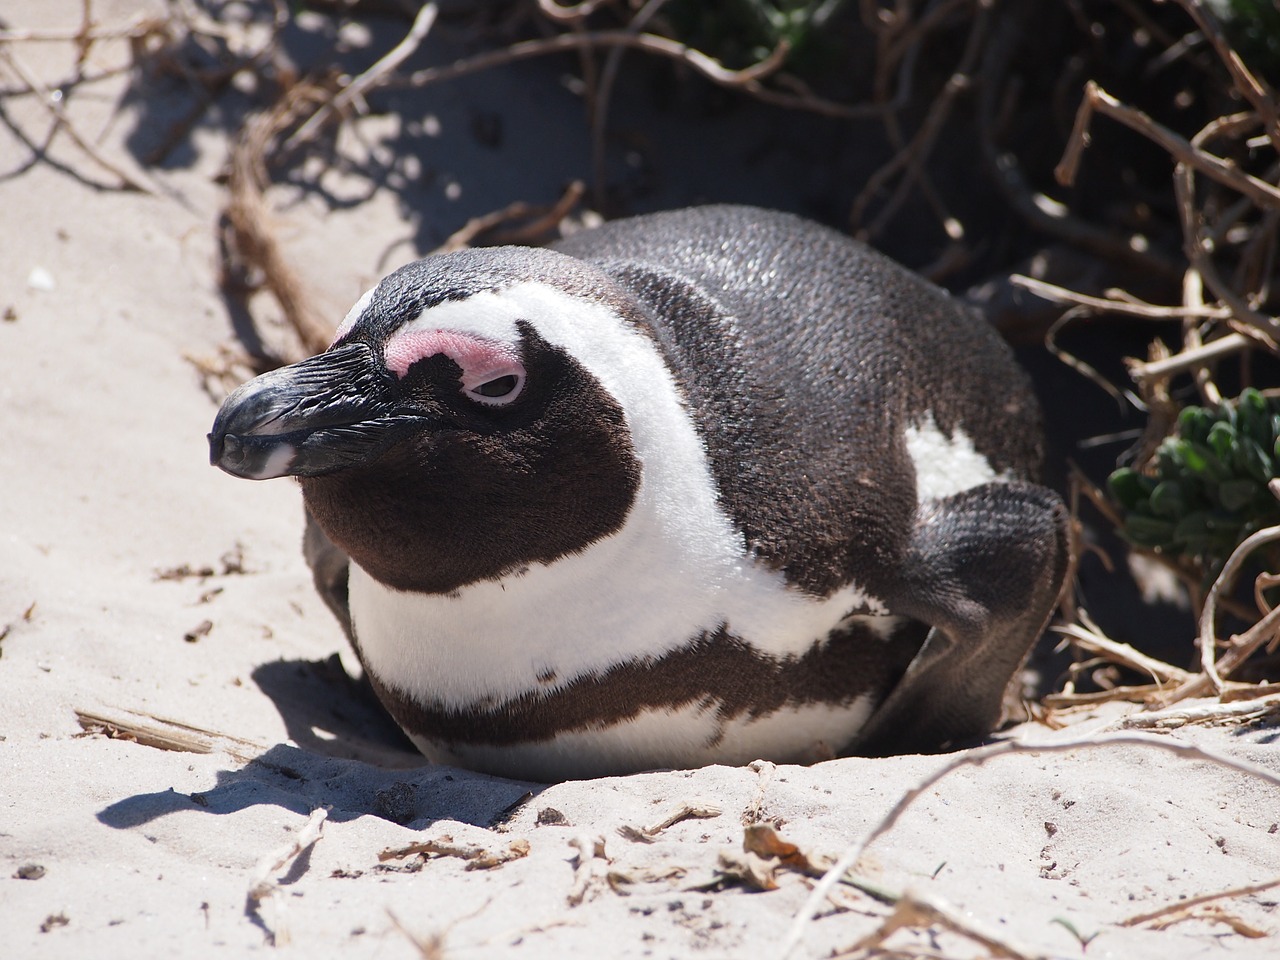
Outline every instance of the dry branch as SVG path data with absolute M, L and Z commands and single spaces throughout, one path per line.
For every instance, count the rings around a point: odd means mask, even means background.
M 1280 154 L 1280 123 L 1272 91 L 1261 81 L 1250 72 L 1225 37 L 1220 24 L 1202 0 L 1177 0 L 1194 21 L 1201 34 L 1210 42 L 1218 56 L 1229 72 L 1236 88 L 1248 101 L 1263 124 L 1273 148 Z
M 690 803 L 683 803 L 674 808 L 652 825 L 641 827 L 623 825 L 618 828 L 618 833 L 625 838 L 637 842 L 652 843 L 657 836 L 672 826 L 687 819 L 706 819 L 718 817 L 722 812 L 722 808 L 715 804 L 698 801 Z
M 604 66 L 600 73 L 597 88 L 589 101 L 591 122 L 592 148 L 592 167 L 597 208 L 605 208 L 605 153 L 610 104 L 615 84 L 627 47 L 618 46 L 609 50 Z M 669 0 L 648 0 L 625 27 L 627 31 L 634 34 L 642 33 Z M 583 59 L 589 59 L 587 53 L 583 51 Z
M 290 843 L 261 858 L 252 874 L 246 898 L 246 915 L 257 918 L 267 931 L 273 946 L 286 946 L 291 938 L 285 918 L 285 900 L 274 896 L 279 888 L 273 877 L 289 863 L 301 855 L 321 838 L 323 824 L 328 816 L 328 808 L 320 807 L 312 811 L 308 819 Z M 261 916 L 261 908 L 268 904 L 274 904 L 273 916 L 270 922 Z
M 261 271 L 264 285 L 276 299 L 287 323 L 297 334 L 305 356 L 327 349 L 333 330 L 288 259 L 272 225 L 272 215 L 264 194 L 268 184 L 267 161 L 275 154 L 279 136 L 316 103 L 327 100 L 328 92 L 316 84 L 300 83 L 289 88 L 273 108 L 247 122 L 232 150 L 228 184 L 229 198 L 225 213 L 230 228 L 232 252 L 238 263 L 224 265 L 224 287 L 231 286 L 230 277 L 254 266 Z
M 1186 671 L 1148 656 L 1128 645 L 1111 640 L 1100 633 L 1077 625 L 1066 625 L 1054 628 L 1055 632 L 1072 639 L 1079 648 L 1100 654 L 1110 661 L 1139 672 L 1147 673 L 1158 683 L 1183 682 L 1188 676 Z
M 1113 290 L 1109 297 L 1097 297 L 1081 293 L 1029 276 L 1015 274 L 1010 277 L 1011 283 L 1050 301 L 1087 307 L 1098 313 L 1113 313 L 1142 319 L 1165 320 L 1184 318 L 1213 319 L 1225 319 L 1231 315 L 1227 308 L 1168 306 L 1148 303 Z
M 607 860 L 603 838 L 593 838 L 584 834 L 573 838 L 569 843 L 577 851 L 572 861 L 573 869 L 573 881 L 566 901 L 569 906 L 578 906 L 583 903 L 592 879 L 597 875 L 596 859 Z
M 587 0 L 568 6 L 563 5 L 554 0 L 537 0 L 538 6 L 541 12 L 548 17 L 555 20 L 568 23 L 581 21 L 592 14 L 595 10 L 604 4 L 607 0 Z
M 437 3 L 429 3 L 422 6 L 415 18 L 407 35 L 391 50 L 320 106 L 285 142 L 284 149 L 288 151 L 300 143 L 310 141 L 335 114 L 342 115 L 354 104 L 360 104 L 367 92 L 383 84 L 399 65 L 413 53 L 430 32 L 437 18 L 438 8 Z
M 138 17 L 122 25 L 108 28 L 96 27 L 86 32 L 83 26 L 74 30 L 58 29 L 8 29 L 0 30 L 0 44 L 9 43 L 44 42 L 75 42 L 80 45 L 87 41 L 133 38 L 144 34 L 152 29 L 158 21 L 151 17 Z
M 1280 628 L 1280 608 L 1269 612 L 1244 634 L 1237 638 L 1220 661 L 1216 659 L 1216 619 L 1220 598 L 1230 590 L 1240 569 L 1252 553 L 1262 546 L 1280 540 L 1280 527 L 1269 527 L 1254 533 L 1235 549 L 1206 595 L 1200 618 L 1199 639 L 1202 673 L 1188 679 L 1168 694 L 1163 702 L 1166 706 L 1191 697 L 1203 696 L 1211 691 L 1220 694 L 1224 688 L 1223 676 L 1230 676 L 1260 647 L 1270 640 Z
M 726 69 L 719 61 L 685 44 L 649 33 L 634 34 L 624 30 L 567 33 L 545 38 L 518 42 L 502 49 L 478 54 L 445 66 L 425 68 L 387 86 L 407 86 L 419 88 L 527 59 L 582 50 L 628 47 L 684 63 L 706 79 L 720 86 L 741 90 L 762 101 L 778 106 L 811 112 L 842 119 L 862 119 L 881 116 L 887 108 L 880 105 L 847 105 L 805 94 L 801 95 L 789 94 L 765 87 L 760 80 L 775 71 L 786 51 L 775 49 L 764 61 L 739 70 Z
M 839 955 L 866 951 L 868 956 L 893 953 L 883 946 L 890 936 L 902 929 L 925 929 L 936 925 L 974 941 L 989 951 L 992 956 L 1013 960 L 1050 960 L 1050 955 L 1015 944 L 1006 935 L 976 919 L 938 897 L 908 889 L 897 901 L 893 911 L 876 930 L 861 939 Z
M 102 734 L 112 739 L 125 740 L 162 750 L 200 754 L 207 754 L 219 750 L 242 762 L 246 762 L 266 752 L 267 748 L 259 743 L 232 735 L 195 726 L 165 717 L 129 711 L 110 711 L 75 709 L 77 722 L 86 733 Z
M 581 181 L 573 181 L 555 204 L 546 206 L 517 201 L 500 210 L 470 220 L 461 228 L 453 233 L 433 253 L 450 252 L 474 245 L 483 237 L 495 244 L 527 244 L 545 242 L 547 235 L 556 230 L 582 198 L 586 188 Z M 498 232 L 498 228 L 522 220 L 528 221 L 520 225 Z
M 1130 376 L 1137 382 L 1156 379 L 1166 379 L 1177 374 L 1202 369 L 1205 364 L 1252 348 L 1256 344 L 1253 340 L 1239 333 L 1229 333 L 1208 343 L 1204 343 L 1163 359 L 1143 362 L 1136 361 L 1128 365 Z M 1189 319 L 1197 314 L 1193 307 L 1185 314 Z M 1217 402 L 1222 401 L 1219 394 Z
M 978 64 L 986 38 L 992 7 L 990 0 L 978 0 L 976 11 L 958 65 L 933 101 L 921 125 L 909 143 L 901 146 L 896 156 L 873 174 L 854 202 L 851 221 L 856 224 L 861 222 L 864 209 L 885 184 L 902 170 L 906 171 L 894 193 L 872 223 L 859 233 L 867 238 L 879 233 L 906 200 L 912 185 L 918 184 L 926 197 L 930 199 L 937 217 L 952 240 L 960 240 L 964 230 L 944 209 L 925 171 L 925 164 L 960 95 L 972 89 L 974 71 Z M 909 36 L 899 42 L 915 49 L 930 27 L 927 17 Z M 896 136 L 897 126 L 892 114 L 886 114 L 886 121 Z
M 1280 695 L 1265 695 L 1252 699 L 1235 701 L 1230 703 L 1214 702 L 1202 705 L 1132 714 L 1119 721 L 1120 729 L 1140 729 L 1167 730 L 1193 724 L 1208 723 L 1254 723 L 1280 713 Z
M 1161 146 L 1176 159 L 1191 166 L 1220 183 L 1238 191 L 1263 207 L 1280 207 L 1280 189 L 1242 171 L 1229 161 L 1194 146 L 1190 142 L 1157 123 L 1141 111 L 1125 105 L 1102 89 L 1095 81 L 1089 81 L 1085 87 L 1084 97 L 1076 118 L 1076 124 L 1062 160 L 1055 172 L 1058 182 L 1067 187 L 1074 183 L 1083 151 L 1091 141 L 1088 132 L 1094 111 L 1115 119 Z
M 1221 279 L 1205 245 L 1201 215 L 1194 202 L 1195 193 L 1191 166 L 1180 162 L 1175 168 L 1174 185 L 1184 232 L 1184 249 L 1194 269 L 1215 294 L 1229 306 L 1239 331 L 1251 336 L 1272 352 L 1277 352 L 1277 345 L 1280 341 L 1280 321 L 1260 313 L 1242 296 L 1232 289 Z
M 1176 912 L 1192 908 L 1221 899 L 1242 897 L 1265 891 L 1280 885 L 1280 877 L 1271 880 L 1181 900 L 1162 908 L 1134 916 L 1122 921 L 1122 926 L 1135 926 L 1165 917 Z
M 527 856 L 532 848 L 526 839 L 517 839 L 511 842 L 505 851 L 490 851 L 483 847 L 456 844 L 450 836 L 434 840 L 417 841 L 401 848 L 387 848 L 379 853 L 378 858 L 380 862 L 416 855 L 426 858 L 449 857 L 467 861 L 466 870 L 488 870 Z

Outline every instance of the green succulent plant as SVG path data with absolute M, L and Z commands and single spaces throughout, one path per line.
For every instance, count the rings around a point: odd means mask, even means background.
M 1280 399 L 1269 398 L 1252 388 L 1244 390 L 1236 401 L 1224 403 L 1217 409 L 1187 406 L 1179 416 L 1176 434 L 1165 439 L 1156 452 L 1153 472 L 1147 473 L 1124 467 L 1109 475 L 1109 489 L 1124 513 L 1121 533 L 1132 545 L 1199 560 L 1209 574 L 1218 570 L 1241 541 L 1261 528 L 1280 523 L 1280 503 L 1267 487 L 1280 467 Z

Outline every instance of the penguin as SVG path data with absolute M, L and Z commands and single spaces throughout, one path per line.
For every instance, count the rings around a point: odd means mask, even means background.
M 1068 570 L 1067 522 L 1061 498 L 1037 481 L 1043 453 L 1038 404 L 1009 350 L 980 314 L 866 245 L 792 214 L 722 204 L 637 216 L 578 232 L 548 248 L 496 247 L 429 256 L 392 272 L 354 304 L 326 352 L 254 378 L 227 397 L 209 435 L 212 463 L 238 478 L 298 477 L 311 523 L 305 545 L 318 585 L 339 618 L 379 699 L 428 760 L 538 782 L 767 759 L 781 763 L 949 749 L 988 735 L 1000 720 L 1004 694 L 1054 610 Z

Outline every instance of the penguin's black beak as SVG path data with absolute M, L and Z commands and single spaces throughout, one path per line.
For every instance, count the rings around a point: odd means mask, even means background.
M 208 436 L 212 464 L 237 477 L 260 480 L 289 475 L 304 477 L 320 476 L 372 459 L 412 430 L 423 428 L 421 418 L 393 401 L 386 380 L 391 376 L 376 360 L 368 344 L 352 343 L 260 376 L 240 386 L 225 401 Z

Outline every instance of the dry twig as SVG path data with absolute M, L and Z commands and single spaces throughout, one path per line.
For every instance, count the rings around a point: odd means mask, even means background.
M 1090 142 L 1088 130 L 1094 111 L 1113 118 L 1161 146 L 1179 161 L 1196 169 L 1220 183 L 1240 192 L 1262 207 L 1280 207 L 1280 189 L 1240 170 L 1237 166 L 1222 158 L 1201 149 L 1154 121 L 1143 112 L 1123 104 L 1091 80 L 1086 84 L 1084 97 L 1076 119 L 1076 125 L 1062 160 L 1055 172 L 1059 182 L 1066 187 L 1074 183 L 1083 151 Z
M 467 862 L 466 870 L 488 870 L 527 856 L 531 848 L 527 839 L 517 839 L 511 842 L 506 850 L 494 852 L 478 846 L 456 844 L 450 836 L 434 840 L 417 841 L 401 848 L 386 848 L 377 855 L 380 862 L 416 855 L 426 858 L 449 857 L 461 859 Z
M 250 740 L 184 723 L 173 719 L 149 714 L 113 710 L 109 711 L 76 709 L 75 713 L 78 723 L 86 733 L 105 735 L 109 738 L 129 741 L 162 750 L 200 754 L 209 754 L 219 750 L 241 762 L 247 762 L 265 753 L 268 747 Z
M 864 119 L 882 115 L 886 108 L 881 105 L 849 105 L 823 99 L 810 94 L 789 94 L 766 87 L 759 81 L 777 69 L 779 52 L 775 50 L 764 61 L 738 70 L 727 69 L 719 61 L 687 45 L 653 34 L 614 30 L 565 33 L 551 37 L 518 42 L 500 50 L 490 51 L 457 61 L 453 64 L 416 71 L 400 81 L 394 81 L 388 86 L 409 86 L 419 88 L 526 59 L 588 49 L 601 49 L 619 46 L 631 48 L 684 63 L 706 79 L 722 87 L 740 90 L 759 100 L 779 106 L 845 119 Z
M 625 825 L 618 827 L 618 833 L 625 838 L 637 842 L 652 843 L 657 836 L 672 826 L 688 819 L 705 819 L 719 817 L 723 808 L 714 804 L 696 801 L 692 803 L 683 803 L 674 808 L 660 820 L 649 826 L 639 827 Z
M 1280 608 L 1270 611 L 1245 633 L 1233 639 L 1231 647 L 1221 660 L 1217 659 L 1216 617 L 1221 596 L 1230 590 L 1240 569 L 1252 553 L 1263 545 L 1280 540 L 1280 525 L 1257 531 L 1238 546 L 1225 564 L 1206 596 L 1200 618 L 1199 639 L 1202 673 L 1188 679 L 1168 694 L 1163 702 L 1166 706 L 1191 697 L 1201 696 L 1211 691 L 1220 694 L 1224 688 L 1223 676 L 1230 676 L 1260 647 L 1269 641 L 1280 627 Z M 1271 481 L 1275 487 L 1280 481 Z
M 1227 308 L 1202 306 L 1198 308 L 1183 306 L 1165 306 L 1146 302 L 1119 291 L 1108 291 L 1108 297 L 1097 297 L 1084 294 L 1035 278 L 1015 273 L 1010 278 L 1011 283 L 1050 301 L 1089 308 L 1098 313 L 1113 313 L 1142 319 L 1165 320 L 1186 318 L 1207 319 L 1225 319 L 1231 315 Z
M 1280 154 L 1280 121 L 1272 92 L 1267 86 L 1250 72 L 1224 35 L 1221 26 L 1202 0 L 1176 0 L 1192 18 L 1200 32 L 1212 45 L 1220 60 L 1230 73 L 1236 89 L 1246 98 L 1263 124 L 1273 148 Z
M 1178 901 L 1163 908 L 1133 916 L 1121 922 L 1122 926 L 1135 926 L 1155 920 L 1220 899 L 1235 898 L 1250 895 L 1280 886 L 1280 877 L 1260 883 L 1243 886 Z
M 429 33 L 437 19 L 438 7 L 436 3 L 427 3 L 420 8 L 408 33 L 395 47 L 322 104 L 284 143 L 283 147 L 287 152 L 301 143 L 310 141 L 334 115 L 342 115 L 354 105 L 362 109 L 365 93 L 381 85 L 414 52 Z
M 584 900 L 592 879 L 597 873 L 595 862 L 598 859 L 607 861 L 604 840 L 600 838 L 592 838 L 584 834 L 573 838 L 569 844 L 577 851 L 572 861 L 573 869 L 573 879 L 567 902 L 569 906 L 580 906 Z
M 1267 687 L 1249 686 L 1258 695 L 1256 699 L 1240 700 L 1229 702 L 1213 702 L 1203 705 L 1132 714 L 1121 719 L 1117 725 L 1122 729 L 1143 729 L 1166 730 L 1194 724 L 1231 723 L 1254 723 L 1280 713 L 1280 695 L 1266 695 Z
M 899 930 L 939 926 L 976 942 L 989 951 L 992 956 L 1014 960 L 1049 960 L 1050 955 L 1013 943 L 1006 935 L 937 897 L 917 891 L 907 890 L 897 901 L 893 911 L 877 929 L 837 955 L 843 957 L 856 952 L 866 952 L 867 956 L 881 956 L 881 951 L 890 952 L 884 946 L 885 941 Z
M 1280 321 L 1259 312 L 1242 296 L 1228 286 L 1220 277 L 1206 246 L 1203 234 L 1202 217 L 1194 202 L 1195 192 L 1191 166 L 1180 162 L 1175 168 L 1174 185 L 1184 232 L 1184 249 L 1194 269 L 1215 294 L 1229 306 L 1237 329 L 1259 341 L 1262 346 L 1274 352 L 1280 352 Z
M 320 807 L 312 811 L 308 819 L 289 844 L 262 857 L 252 873 L 246 899 L 245 914 L 258 920 L 266 930 L 273 946 L 286 946 L 291 939 L 285 916 L 285 903 L 283 898 L 272 896 L 280 890 L 273 877 L 291 861 L 300 856 L 320 839 L 324 822 L 328 814 L 328 808 Z M 261 908 L 268 903 L 274 905 L 273 917 L 270 922 L 261 916 Z
M 1114 641 L 1097 631 L 1096 627 L 1092 629 L 1074 623 L 1053 628 L 1055 632 L 1072 639 L 1078 647 L 1087 651 L 1100 654 L 1110 661 L 1140 672 L 1149 674 L 1159 685 L 1184 681 L 1188 676 L 1186 671 L 1150 657 L 1128 645 Z
M 95 26 L 87 32 L 83 25 L 74 30 L 60 29 L 8 29 L 0 30 L 0 43 L 55 42 L 75 42 L 81 45 L 87 41 L 133 38 L 141 35 L 153 28 L 156 22 L 154 18 L 145 16 L 135 18 L 120 26 L 104 28 Z
M 555 204 L 548 206 L 517 201 L 500 210 L 470 220 L 461 228 L 449 236 L 434 252 L 439 253 L 454 251 L 475 245 L 485 234 L 492 234 L 487 240 L 493 244 L 527 244 L 545 242 L 547 235 L 558 228 L 564 219 L 580 201 L 586 189 L 582 181 L 573 181 Z M 529 222 L 497 232 L 497 228 L 521 220 Z
M 224 264 L 224 287 L 232 286 L 231 277 L 252 266 L 261 270 L 264 284 L 277 301 L 287 323 L 298 334 L 304 356 L 324 351 L 332 335 L 332 328 L 290 263 L 271 224 L 271 213 L 264 194 L 270 179 L 267 173 L 268 158 L 274 155 L 279 135 L 315 104 L 328 100 L 328 91 L 314 83 L 300 83 L 290 87 L 272 109 L 248 121 L 232 149 L 229 182 L 229 198 L 225 213 L 230 229 L 230 244 L 236 264 Z
M 862 237 L 873 237 L 879 233 L 906 200 L 911 187 L 918 184 L 931 203 L 938 219 L 951 239 L 958 242 L 963 236 L 963 227 L 944 209 L 923 168 L 959 96 L 971 89 L 975 70 L 982 52 L 993 4 L 990 0 L 977 0 L 977 8 L 958 64 L 941 91 L 934 98 L 923 122 L 910 143 L 901 146 L 895 157 L 873 174 L 855 201 L 850 220 L 856 224 L 861 222 L 866 207 L 886 183 L 902 169 L 906 171 L 893 195 L 872 223 L 859 232 Z M 899 45 L 908 44 L 914 49 L 921 40 L 915 35 L 899 40 Z M 896 117 L 890 113 L 885 118 L 893 135 L 897 132 Z M 927 17 L 916 30 L 922 35 L 929 29 Z

